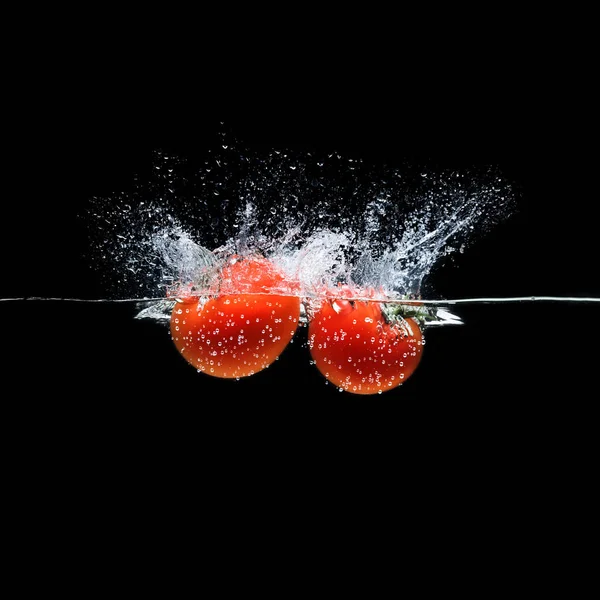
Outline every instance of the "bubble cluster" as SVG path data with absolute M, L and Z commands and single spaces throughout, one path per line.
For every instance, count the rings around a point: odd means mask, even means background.
M 241 295 L 223 296 L 203 302 L 196 300 L 180 303 L 173 309 L 170 326 L 173 341 L 183 357 L 199 371 L 218 377 L 235 379 L 253 375 L 271 365 L 278 357 L 293 337 L 299 324 L 299 298 L 255 294 L 257 295 Z
M 327 380 L 333 383 L 341 390 L 359 394 L 371 394 L 391 390 L 402 384 L 415 370 L 421 360 L 424 340 L 422 331 L 413 319 L 401 319 L 392 324 L 382 318 L 380 304 L 375 302 L 355 302 L 345 311 L 336 311 L 332 302 L 323 302 L 310 321 L 308 327 L 308 347 L 315 365 Z

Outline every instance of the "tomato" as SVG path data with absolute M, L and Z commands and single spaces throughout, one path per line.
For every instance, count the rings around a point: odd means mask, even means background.
M 300 298 L 289 294 L 289 285 L 284 274 L 270 261 L 261 257 L 233 258 L 220 272 L 214 296 L 207 300 L 191 296 L 181 299 L 173 308 L 170 321 L 170 329 L 173 342 L 185 360 L 201 372 L 220 378 L 241 378 L 255 374 L 272 364 L 280 355 L 293 337 L 299 324 L 300 310 Z
M 403 383 L 411 376 L 421 361 L 424 341 L 422 331 L 417 321 L 413 318 L 399 319 L 397 323 L 388 323 L 382 312 L 380 303 L 375 301 L 350 301 L 342 298 L 324 301 L 313 313 L 308 326 L 308 337 L 311 356 L 316 366 L 326 379 L 342 389 L 352 393 L 367 395 L 391 390 Z

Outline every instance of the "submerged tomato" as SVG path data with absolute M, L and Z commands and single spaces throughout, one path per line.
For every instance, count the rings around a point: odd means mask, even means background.
M 310 320 L 308 328 L 310 352 L 316 366 L 326 379 L 342 389 L 352 393 L 369 395 L 394 389 L 410 377 L 422 359 L 423 337 L 419 324 L 413 318 L 401 319 L 394 325 L 389 324 L 382 313 L 380 303 L 373 301 L 348 301 L 341 298 L 323 303 Z
M 184 358 L 199 371 L 221 378 L 239 378 L 252 375 L 264 369 L 274 362 L 292 339 L 299 325 L 300 309 L 300 300 L 297 296 L 285 295 L 281 292 L 288 289 L 285 275 L 266 259 L 253 257 L 236 260 L 224 267 L 219 276 L 219 290 L 215 297 L 203 302 L 195 298 L 188 298 L 176 304 L 172 311 L 170 324 L 171 336 L 175 345 Z

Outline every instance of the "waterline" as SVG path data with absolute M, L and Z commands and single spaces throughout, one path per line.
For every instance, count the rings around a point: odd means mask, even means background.
M 344 299 L 355 301 L 369 301 L 408 305 L 448 305 L 471 304 L 500 304 L 534 302 L 558 302 L 581 303 L 600 303 L 600 298 L 592 297 L 538 296 L 520 296 L 516 297 L 498 297 L 464 298 L 430 300 L 426 299 L 389 299 L 358 297 L 350 297 Z M 113 304 L 167 301 L 176 299 L 161 297 L 151 297 L 120 299 L 94 299 L 29 296 L 27 297 L 18 297 L 0 298 L 0 302 L 23 301 L 40 301 L 86 303 L 102 303 Z M 324 299 L 330 296 L 301 296 L 309 299 Z M 340 297 L 331 296 L 332 299 Z M 245 295 L 250 295 L 243 291 Z

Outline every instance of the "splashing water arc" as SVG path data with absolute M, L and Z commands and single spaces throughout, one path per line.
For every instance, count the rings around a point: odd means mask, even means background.
M 341 284 L 356 290 L 375 289 L 382 299 L 421 297 L 434 292 L 429 276 L 443 260 L 463 251 L 469 244 L 512 213 L 515 203 L 511 184 L 494 168 L 434 172 L 414 165 L 395 167 L 366 164 L 361 158 L 345 157 L 334 151 L 322 154 L 275 149 L 265 152 L 249 149 L 220 133 L 219 144 L 195 162 L 156 150 L 148 177 L 137 181 L 132 190 L 109 197 L 92 197 L 85 217 L 89 227 L 91 263 L 98 269 L 110 298 L 151 297 L 193 288 L 200 296 L 214 285 L 219 267 L 234 255 L 260 254 L 270 259 L 296 283 L 292 293 L 312 297 Z

